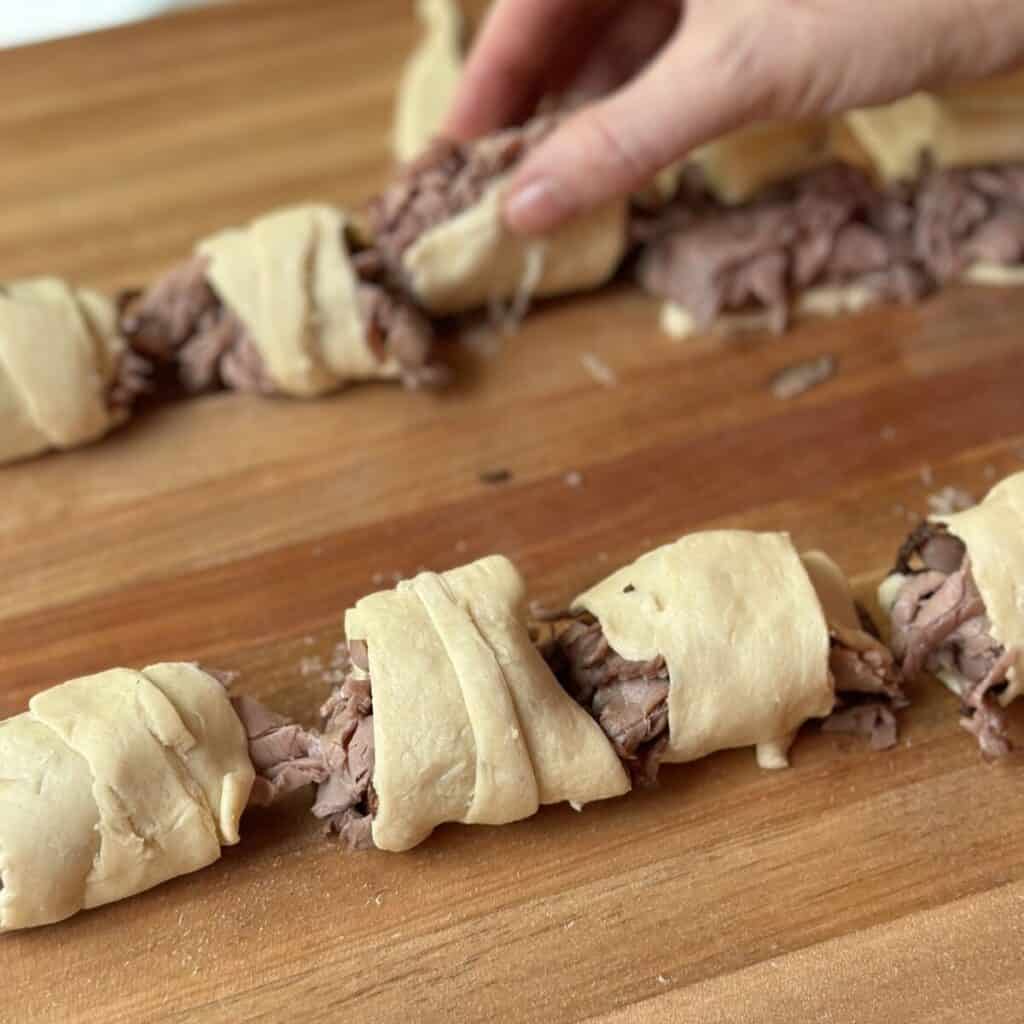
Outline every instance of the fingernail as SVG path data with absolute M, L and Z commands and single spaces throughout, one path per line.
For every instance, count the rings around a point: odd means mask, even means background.
M 537 178 L 513 190 L 504 200 L 503 215 L 506 226 L 515 233 L 530 234 L 540 234 L 553 228 L 571 213 L 572 206 L 562 186 L 552 178 Z

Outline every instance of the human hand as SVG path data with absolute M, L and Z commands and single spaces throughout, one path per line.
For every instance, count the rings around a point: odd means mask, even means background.
M 510 229 L 527 234 L 542 233 L 601 203 L 640 188 L 660 170 L 706 142 L 749 121 L 817 116 L 889 101 L 921 88 L 994 74 L 1024 59 L 1024 4 L 1017 0 L 891 0 L 873 5 L 856 0 L 497 0 L 471 55 L 444 131 L 458 138 L 472 138 L 527 117 L 545 95 L 604 96 L 579 108 L 527 157 L 513 177 L 505 196 L 504 217 Z

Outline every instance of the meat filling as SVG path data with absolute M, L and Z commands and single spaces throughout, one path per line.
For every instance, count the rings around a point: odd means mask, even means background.
M 668 700 L 670 679 L 663 657 L 641 662 L 624 659 L 611 648 L 597 619 L 586 612 L 558 614 L 568 617 L 555 624 L 552 637 L 540 647 L 563 688 L 595 718 L 629 771 L 636 785 L 653 785 L 669 738 Z M 836 627 L 830 630 L 830 666 L 840 708 L 857 705 L 855 716 L 863 720 L 869 709 L 880 726 L 869 731 L 873 746 L 880 749 L 895 742 L 895 719 L 890 708 L 903 702 L 890 653 L 878 640 L 863 631 Z M 833 731 L 849 731 L 833 725 Z
M 906 678 L 912 679 L 925 670 L 935 672 L 953 685 L 964 706 L 960 723 L 977 737 L 983 753 L 997 758 L 1009 752 L 1010 745 L 1004 729 L 1002 712 L 994 696 L 1004 685 L 1014 658 L 993 637 L 983 600 L 973 579 L 969 555 L 963 543 L 940 524 L 925 522 L 912 533 L 899 552 L 894 571 L 906 577 L 891 608 L 892 648 Z
M 107 405 L 113 413 L 130 412 L 142 398 L 154 390 L 154 369 L 150 360 L 127 347 L 118 357 L 113 379 L 107 393 Z
M 331 750 L 329 774 L 319 782 L 313 813 L 326 821 L 328 830 L 338 834 L 351 849 L 372 848 L 372 817 L 376 809 L 376 795 L 373 788 L 374 748 L 372 690 L 366 644 L 352 639 L 348 644 L 350 664 L 343 681 L 335 689 L 321 710 L 323 721 L 323 741 Z
M 395 277 L 401 280 L 400 263 L 403 252 L 427 230 L 459 214 L 477 202 L 495 179 L 508 171 L 555 126 L 555 117 L 547 116 L 534 119 L 522 127 L 511 128 L 472 142 L 462 143 L 438 138 L 419 158 L 408 164 L 400 176 L 372 203 L 371 216 L 376 246 Z
M 243 695 L 232 698 L 232 705 L 246 730 L 250 758 L 256 771 L 256 776 L 249 800 L 249 806 L 266 806 L 311 783 L 319 783 L 328 777 L 330 766 L 329 748 L 317 734 L 266 708 L 256 699 Z
M 975 261 L 1017 265 L 1024 257 L 1024 167 L 928 171 L 918 183 L 880 190 L 862 170 L 836 164 L 799 177 L 759 199 L 737 207 L 722 206 L 690 183 L 669 208 L 655 215 L 640 210 L 634 236 L 648 240 L 637 265 L 640 281 L 649 292 L 682 305 L 704 329 L 725 311 L 768 309 L 774 328 L 784 329 L 796 297 L 813 287 L 858 285 L 879 300 L 913 301 L 936 286 L 959 276 Z
M 241 391 L 270 393 L 276 390 L 264 367 L 262 356 L 243 323 L 223 305 L 206 280 L 207 258 L 195 255 L 170 271 L 144 292 L 126 297 L 120 325 L 134 352 L 156 363 L 175 366 L 179 383 L 188 393 L 199 393 L 221 387 Z M 391 354 L 398 360 L 406 386 L 418 388 L 444 382 L 438 367 L 431 364 L 432 332 L 429 322 L 413 308 L 374 279 L 380 262 L 365 257 L 365 250 L 352 260 L 359 278 L 358 298 L 371 349 L 382 363 Z

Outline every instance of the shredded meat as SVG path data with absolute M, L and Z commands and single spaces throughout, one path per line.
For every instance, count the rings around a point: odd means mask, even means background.
M 370 215 L 377 248 L 396 279 L 401 280 L 400 259 L 405 250 L 428 229 L 459 214 L 479 200 L 493 181 L 513 167 L 524 155 L 550 132 L 556 123 L 555 116 L 534 118 L 524 126 L 508 129 L 472 142 L 461 143 L 439 138 L 418 158 L 406 166 L 401 174 L 371 205 Z
M 152 361 L 176 367 L 179 384 L 190 394 L 220 388 L 269 394 L 275 390 L 259 350 L 243 323 L 223 305 L 206 280 L 207 258 L 195 255 L 172 269 L 145 292 L 124 297 L 120 327 L 134 350 Z M 353 264 L 360 279 L 358 300 L 372 349 L 381 361 L 393 354 L 401 367 L 403 380 L 408 387 L 424 387 L 442 384 L 445 380 L 443 369 L 431 363 L 433 334 L 430 324 L 412 306 L 375 280 L 381 261 L 365 249 L 354 256 Z
M 970 170 L 929 170 L 918 183 L 881 190 L 859 169 L 837 165 L 807 173 L 755 200 L 737 207 L 725 207 L 689 184 L 675 201 L 656 215 L 638 212 L 634 236 L 647 242 L 638 261 L 638 277 L 646 289 L 687 309 L 700 327 L 707 328 L 721 312 L 762 308 L 771 311 L 773 327 L 783 329 L 798 294 L 818 285 L 861 285 L 880 299 L 914 301 L 933 288 L 962 274 L 970 264 L 980 261 L 1017 265 L 1024 257 L 1024 165 Z
M 668 709 L 669 677 L 667 667 L 662 656 L 646 662 L 630 661 L 621 657 L 611 648 L 598 621 L 588 612 L 575 613 L 556 630 L 551 642 L 541 648 L 554 673 L 565 690 L 595 718 L 629 771 L 635 784 L 652 785 L 656 780 L 660 761 L 668 741 Z
M 586 612 L 561 612 L 550 637 L 539 646 L 563 688 L 595 718 L 638 785 L 653 785 L 669 738 L 668 708 L 669 674 L 662 656 L 643 662 L 625 660 L 612 649 L 597 619 Z M 831 627 L 830 667 L 841 707 L 863 701 L 864 695 L 870 695 L 878 706 L 882 697 L 891 703 L 886 708 L 888 730 L 895 743 L 895 719 L 889 707 L 902 707 L 903 699 L 891 654 L 878 640 L 862 630 Z M 881 733 L 873 739 L 873 747 L 882 742 Z
M 141 398 L 151 393 L 154 387 L 154 369 L 151 361 L 127 347 L 118 357 L 114 378 L 107 393 L 107 401 L 110 409 L 114 411 L 130 411 Z
M 374 743 L 371 683 L 365 642 L 352 640 L 348 645 L 351 662 L 344 680 L 334 691 L 322 709 L 324 743 L 329 748 L 330 771 L 318 786 L 313 813 L 326 821 L 328 830 L 337 833 L 351 849 L 372 848 L 372 817 L 376 809 L 376 797 L 372 781 L 374 766 Z
M 927 522 L 916 528 L 899 551 L 894 571 L 906 577 L 891 608 L 892 648 L 906 679 L 912 679 L 925 670 L 936 672 L 956 686 L 964 706 L 963 725 L 977 737 L 982 751 L 990 756 L 1003 756 L 1010 748 L 1003 724 L 1003 714 L 993 694 L 1005 685 L 1006 676 L 1013 663 L 1013 651 L 1007 651 L 993 637 L 985 606 L 972 575 L 970 559 L 963 543 L 940 524 Z
M 231 698 L 234 708 L 246 731 L 249 747 L 249 754 L 257 774 L 249 800 L 250 806 L 266 806 L 309 784 L 323 782 L 330 770 L 326 749 L 317 734 L 266 708 L 253 698 L 244 695 Z

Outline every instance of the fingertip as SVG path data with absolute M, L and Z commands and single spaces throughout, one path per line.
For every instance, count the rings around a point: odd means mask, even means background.
M 543 235 L 555 229 L 573 215 L 576 209 L 564 184 L 549 176 L 534 176 L 519 180 L 514 179 L 503 199 L 502 208 L 503 223 L 509 231 L 515 234 L 530 236 Z

